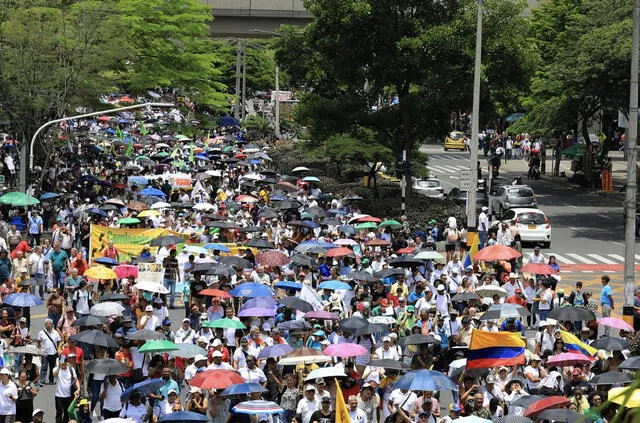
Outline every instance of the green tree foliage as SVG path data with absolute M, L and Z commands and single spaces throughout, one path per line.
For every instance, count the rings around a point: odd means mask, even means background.
M 273 129 L 267 120 L 257 115 L 249 115 L 242 124 L 243 128 L 246 132 L 246 137 L 249 142 L 268 139 L 272 137 L 273 133 Z

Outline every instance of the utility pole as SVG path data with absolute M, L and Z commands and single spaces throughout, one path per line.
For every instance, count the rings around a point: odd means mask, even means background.
M 275 72 L 275 135 L 278 140 L 280 136 L 280 112 L 279 89 L 280 91 L 279 84 L 279 67 L 276 63 Z
M 483 10 L 483 0 L 477 0 L 478 9 L 477 12 L 477 20 L 474 69 L 473 93 L 471 139 L 470 144 L 470 182 L 467 197 L 467 243 L 468 247 L 478 244 L 477 220 L 476 211 L 476 193 L 478 184 L 477 165 L 478 158 L 479 128 L 481 68 L 482 38 Z
M 236 120 L 240 120 L 240 99 L 241 93 L 240 95 L 241 61 L 241 40 L 237 38 L 236 47 L 236 73 L 235 71 L 236 79 L 235 90 L 236 98 L 234 112 L 234 117 Z
M 244 122 L 246 111 L 246 78 L 247 56 L 247 49 L 246 40 L 243 40 L 242 57 L 242 91 L 241 118 Z
M 635 253 L 636 204 L 637 198 L 637 177 L 636 173 L 637 159 L 638 113 L 638 71 L 640 36 L 640 0 L 634 0 L 633 11 L 633 31 L 631 61 L 630 90 L 629 117 L 629 129 L 625 149 L 627 153 L 627 177 L 625 211 L 625 251 L 624 274 L 624 298 L 623 319 L 633 326 L 634 305 Z

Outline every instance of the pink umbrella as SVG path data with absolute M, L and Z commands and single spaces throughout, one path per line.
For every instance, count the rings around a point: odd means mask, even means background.
M 337 357 L 344 357 L 342 358 L 360 356 L 365 354 L 368 352 L 367 348 L 357 344 L 351 343 L 340 343 L 331 345 L 322 351 L 326 356 Z
M 125 279 L 133 276 L 133 277 L 137 278 L 138 276 L 138 270 L 137 266 L 133 265 L 122 264 L 115 267 L 114 270 L 118 278 L 122 278 Z
M 634 328 L 629 324 L 623 320 L 616 317 L 606 317 L 602 318 L 599 318 L 596 320 L 598 324 L 626 331 L 633 332 Z
M 304 318 L 307 319 L 328 320 L 339 320 L 339 316 L 337 314 L 326 311 L 311 311 L 304 314 Z
M 547 359 L 547 366 L 553 365 L 558 366 L 572 366 L 576 364 L 590 364 L 593 360 L 592 358 L 580 353 L 563 353 L 551 356 Z

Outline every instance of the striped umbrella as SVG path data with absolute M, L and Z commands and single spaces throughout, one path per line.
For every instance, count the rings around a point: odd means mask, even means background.
M 250 401 L 246 401 L 239 403 L 234 407 L 233 406 L 232 411 L 236 413 L 253 415 L 262 414 L 278 414 L 284 411 L 277 403 L 269 401 L 261 400 L 254 400 Z

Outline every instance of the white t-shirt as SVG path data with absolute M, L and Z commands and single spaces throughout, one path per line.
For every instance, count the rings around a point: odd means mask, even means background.
M 260 368 L 250 369 L 246 367 L 240 369 L 239 372 L 240 374 L 247 383 L 264 383 L 267 379 L 264 373 Z
M 57 382 L 55 392 L 55 396 L 58 397 L 66 398 L 71 396 L 71 388 L 73 379 L 76 378 L 76 374 L 75 370 L 67 365 L 67 369 L 63 369 L 57 366 L 58 371 Z
M 237 363 L 237 368 L 239 369 L 245 367 L 246 367 L 246 356 L 251 353 L 248 352 L 250 351 L 245 351 L 241 348 L 237 348 L 234 353 L 233 355 L 233 359 L 234 363 Z
M 146 319 L 145 323 L 143 328 L 146 329 L 150 330 L 155 331 L 156 327 L 161 325 L 160 324 L 160 320 L 154 315 L 148 316 L 146 314 L 140 319 Z
M 187 383 L 194 377 L 197 372 L 197 368 L 194 363 L 186 367 L 184 373 L 184 379 Z
M 405 411 L 409 412 L 413 404 L 417 398 L 417 395 L 411 391 L 404 393 L 399 389 L 396 389 L 391 392 L 388 402 L 397 410 L 400 406 Z
M 84 289 L 80 289 L 76 291 L 73 296 L 73 299 L 76 303 L 76 313 L 89 314 L 90 310 L 89 305 L 89 292 Z
M 362 410 L 358 408 L 357 407 L 355 411 L 349 411 L 349 413 L 350 419 L 352 423 L 368 423 L 366 413 Z
M 61 341 L 60 336 L 57 331 L 53 330 L 45 333 L 45 328 L 38 333 L 37 340 L 40 342 L 43 353 L 43 355 L 55 355 L 57 352 L 57 343 Z
M 106 385 L 106 395 L 103 401 L 103 408 L 113 412 L 118 411 L 122 408 L 122 403 L 120 399 L 121 395 L 123 391 L 122 387 L 119 381 L 116 381 L 115 386 L 107 382 Z
M 196 335 L 197 335 L 196 331 L 190 328 L 187 330 L 182 329 L 184 328 L 180 328 L 176 333 L 175 339 L 174 343 L 180 343 L 191 344 L 195 343 Z
M 312 414 L 320 408 L 318 401 L 310 401 L 306 398 L 302 398 L 299 402 L 297 407 L 296 414 L 300 414 L 302 417 L 302 423 L 310 423 L 310 419 Z
M 0 415 L 6 416 L 7 415 L 16 415 L 16 403 L 7 396 L 10 396 L 14 398 L 18 398 L 17 387 L 10 379 L 6 385 L 0 384 L 0 389 L 3 391 L 0 395 Z
M 126 418 L 131 419 L 137 423 L 143 423 L 143 419 L 147 413 L 146 407 L 142 404 L 135 406 L 128 402 L 121 410 L 119 417 L 122 418 Z
M 214 363 L 212 363 L 207 366 L 207 370 L 234 370 L 232 366 L 228 363 L 224 362 L 222 362 L 218 365 L 217 365 Z
M 379 359 L 387 359 L 398 360 L 399 358 L 398 352 L 397 349 L 390 346 L 389 350 L 385 350 L 384 347 L 380 347 L 376 349 L 376 355 L 377 355 Z
M 539 368 L 535 368 L 531 366 L 527 366 L 524 371 L 525 376 L 531 375 L 537 378 L 540 376 L 540 370 Z M 532 382 L 527 378 L 527 384 L 528 390 L 535 389 L 537 389 L 539 382 L 540 381 Z

